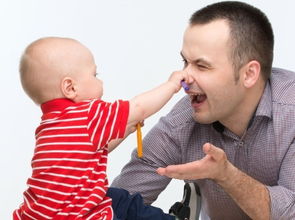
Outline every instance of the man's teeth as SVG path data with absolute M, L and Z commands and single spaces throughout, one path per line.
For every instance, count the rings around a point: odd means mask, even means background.
M 192 95 L 192 97 L 193 101 L 198 102 L 198 103 L 204 101 L 206 96 L 203 94 L 196 94 Z

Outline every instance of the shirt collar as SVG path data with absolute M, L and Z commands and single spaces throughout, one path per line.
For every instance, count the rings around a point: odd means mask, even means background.
M 269 80 L 268 80 L 265 87 L 264 91 L 256 110 L 255 116 L 265 116 L 269 118 L 272 118 L 272 97 L 271 88 Z
M 41 109 L 44 115 L 45 114 L 54 111 L 60 111 L 68 107 L 73 105 L 75 103 L 72 100 L 63 98 L 59 98 L 61 99 L 54 99 L 46 102 L 42 104 L 41 105 Z

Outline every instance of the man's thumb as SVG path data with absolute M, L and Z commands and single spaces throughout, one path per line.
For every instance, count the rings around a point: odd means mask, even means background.
M 212 159 L 219 160 L 221 159 L 223 155 L 223 152 L 220 148 L 216 147 L 213 145 L 209 143 L 207 143 L 203 145 L 203 149 L 204 153 L 211 156 L 212 157 L 214 158 Z

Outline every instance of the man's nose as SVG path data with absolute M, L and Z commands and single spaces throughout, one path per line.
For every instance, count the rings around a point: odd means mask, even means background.
M 193 76 L 193 72 L 194 72 L 191 64 L 189 64 L 185 67 L 184 68 L 183 70 L 192 77 L 195 78 Z
M 198 78 L 198 74 L 196 68 L 195 70 L 191 64 L 188 64 L 183 70 L 187 72 L 188 76 L 189 74 L 191 78 L 192 76 L 193 81 L 189 86 L 191 91 L 196 90 L 200 90 L 199 85 Z

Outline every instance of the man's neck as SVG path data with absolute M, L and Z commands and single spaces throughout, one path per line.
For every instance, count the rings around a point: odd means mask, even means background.
M 225 121 L 220 121 L 221 125 L 222 124 L 228 129 L 232 132 L 240 137 L 242 137 L 246 132 L 251 123 L 256 111 L 258 105 L 263 94 L 265 86 L 265 84 L 264 84 L 260 86 L 259 86 L 251 91 L 250 90 L 246 98 L 245 96 L 245 100 L 240 106 L 242 107 L 239 109 L 237 109 L 236 113 L 229 119 Z

